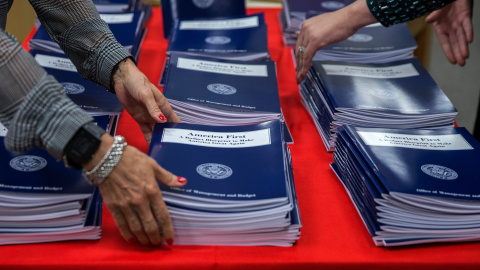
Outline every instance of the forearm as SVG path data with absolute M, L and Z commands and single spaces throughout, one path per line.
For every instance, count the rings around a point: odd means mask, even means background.
M 387 27 L 396 24 L 412 20 L 432 12 L 443 7 L 448 4 L 453 2 L 456 0 L 441 0 L 437 1 L 415 0 L 406 0 L 402 1 L 398 0 L 366 0 L 369 9 L 373 16 L 383 25 Z
M 87 0 L 30 0 L 30 1 L 36 12 L 39 19 L 52 39 L 57 42 L 74 64 L 79 72 L 84 78 L 95 82 L 103 86 L 108 89 L 110 88 L 110 78 L 113 67 L 123 59 L 131 56 L 122 45 L 118 43 L 105 22 L 100 17 L 95 7 L 91 1 Z
M 57 158 L 61 158 L 66 144 L 81 125 L 93 120 L 67 97 L 63 88 L 53 77 L 47 76 L 45 71 L 35 61 L 28 52 L 24 51 L 19 44 L 8 37 L 1 30 L 0 35 L 0 81 L 0 120 L 9 130 L 5 139 L 6 148 L 13 151 L 22 152 L 34 147 L 46 148 L 49 153 Z

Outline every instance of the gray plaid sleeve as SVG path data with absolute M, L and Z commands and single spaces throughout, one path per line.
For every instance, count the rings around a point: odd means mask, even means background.
M 52 39 L 57 42 L 74 64 L 79 72 L 84 78 L 95 82 L 109 89 L 111 73 L 114 66 L 123 59 L 131 56 L 122 45 L 118 43 L 106 23 L 101 19 L 94 5 L 91 0 L 29 0 L 34 8 L 40 21 Z
M 58 159 L 62 157 L 65 146 L 79 128 L 86 123 L 93 120 L 89 115 L 71 101 L 66 95 L 62 87 L 52 76 L 48 76 L 43 68 L 39 66 L 30 54 L 21 48 L 20 44 L 0 30 L 0 122 L 6 126 L 8 130 L 5 140 L 5 146 L 11 151 L 23 152 L 33 147 L 45 148 L 51 155 Z

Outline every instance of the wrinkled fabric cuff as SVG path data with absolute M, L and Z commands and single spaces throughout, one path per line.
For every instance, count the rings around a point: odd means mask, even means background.
M 112 92 L 115 92 L 111 89 L 111 77 L 113 68 L 122 60 L 128 58 L 133 58 L 129 52 L 121 45 L 117 42 L 106 42 L 103 46 L 96 51 L 100 52 L 95 54 L 90 58 L 95 61 L 96 61 L 95 66 L 99 67 L 96 72 L 94 80 L 101 85 Z M 93 64 L 88 65 L 94 65 Z
M 93 118 L 70 100 L 62 87 L 52 76 L 48 75 L 41 78 L 39 82 L 25 98 L 12 120 L 5 138 L 5 146 L 9 151 L 24 152 L 29 149 L 35 147 L 45 148 L 52 156 L 58 159 L 62 158 L 64 149 L 67 144 L 80 127 L 89 122 L 93 121 Z

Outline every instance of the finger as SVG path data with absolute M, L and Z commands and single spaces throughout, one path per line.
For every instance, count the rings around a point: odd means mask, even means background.
M 472 43 L 473 41 L 473 36 L 474 34 L 472 22 L 471 18 L 467 18 L 462 21 L 462 25 L 465 33 L 466 39 L 468 43 Z
M 138 215 L 137 214 L 131 206 L 132 205 L 125 205 L 120 208 L 125 218 L 129 228 L 139 242 L 144 245 L 148 245 L 150 243 L 148 238 L 144 231 L 143 227 Z M 142 198 L 130 198 L 134 201 L 131 201 L 133 205 L 138 205 L 141 203 L 137 202 Z
M 186 178 L 177 176 L 166 170 L 159 165 L 158 164 L 155 160 L 151 159 L 154 169 L 156 179 L 162 183 L 170 187 L 180 187 L 185 185 L 187 181 L 187 179 Z
M 441 47 L 446 57 L 450 63 L 455 64 L 457 64 L 456 63 L 453 51 L 450 45 L 449 37 L 440 30 L 437 28 L 435 28 L 436 34 L 437 32 L 437 37 L 439 41 Z
M 449 36 L 449 40 L 451 48 L 453 52 L 454 58 L 455 58 L 454 62 L 458 63 L 460 65 L 464 64 L 464 62 L 461 51 L 460 46 L 459 40 L 457 39 L 457 35 L 458 31 L 454 32 L 456 33 L 450 33 Z
M 301 75 L 302 76 L 302 80 L 304 79 L 307 73 L 310 68 L 313 58 L 316 52 L 316 48 L 310 43 L 310 44 L 306 49 L 304 53 L 303 68 Z
M 154 97 L 155 101 L 162 112 L 166 117 L 168 122 L 181 122 L 181 120 L 174 111 L 171 106 L 168 102 L 167 98 L 162 94 L 158 88 L 157 88 L 152 84 L 151 83 L 152 91 L 153 95 L 154 93 Z
M 159 191 L 159 196 L 153 197 L 151 203 L 152 207 L 152 211 L 156 221 L 162 232 L 163 237 L 169 245 L 173 244 L 174 236 L 174 232 L 173 227 L 169 213 L 167 208 L 163 200 L 161 193 Z M 157 229 L 158 232 L 158 226 Z
M 298 48 L 304 44 L 303 42 L 304 40 L 305 30 L 303 29 L 302 28 L 298 36 L 296 44 L 295 57 L 296 67 L 296 71 L 298 74 L 300 67 L 301 69 L 300 61 L 301 59 L 300 54 L 301 54 L 298 50 Z
M 143 229 L 142 230 L 148 238 L 149 243 L 156 245 L 162 245 L 162 237 L 161 237 L 157 222 L 156 215 L 153 211 L 152 205 L 152 201 L 150 198 L 161 197 L 160 191 L 156 182 L 157 181 L 153 181 L 155 185 L 146 185 L 145 190 L 148 196 L 148 204 L 143 200 L 138 200 L 136 206 L 135 204 L 135 209 L 142 224 Z
M 457 59 L 457 63 L 458 62 L 460 66 L 464 66 L 469 56 L 468 44 L 466 35 L 463 28 L 460 27 L 456 32 L 457 36 L 456 36 L 459 55 L 456 55 Z
M 296 75 L 297 84 L 300 84 L 303 80 L 305 76 L 304 73 L 303 69 L 304 67 L 304 53 L 298 53 L 301 54 L 298 59 L 300 59 L 298 64 L 300 68 L 297 71 L 297 77 Z
M 431 13 L 426 17 L 425 22 L 428 23 L 432 23 L 440 18 L 441 13 L 440 10 L 436 10 L 438 11 L 435 11 Z
M 135 237 L 128 226 L 128 225 L 124 216 L 120 210 L 116 209 L 111 209 L 108 206 L 109 210 L 119 230 L 122 237 L 129 243 L 133 242 L 135 238 Z

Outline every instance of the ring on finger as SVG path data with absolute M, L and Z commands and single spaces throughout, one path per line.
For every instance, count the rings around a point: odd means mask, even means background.
M 297 49 L 300 53 L 304 53 L 306 49 L 304 46 L 298 46 Z

